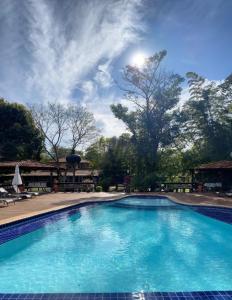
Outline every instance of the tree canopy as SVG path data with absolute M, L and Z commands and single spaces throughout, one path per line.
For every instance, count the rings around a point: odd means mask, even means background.
M 112 111 L 116 117 L 124 122 L 129 133 L 124 137 L 108 139 L 102 139 L 88 149 L 87 157 L 94 162 L 95 167 L 101 168 L 103 172 L 102 177 L 105 186 L 121 182 L 129 169 L 133 177 L 132 182 L 135 187 L 141 190 L 155 189 L 157 182 L 172 181 L 178 181 L 183 179 L 190 180 L 189 170 L 202 163 L 226 159 L 231 159 L 232 147 L 232 75 L 219 82 L 209 80 L 193 72 L 186 73 L 187 82 L 190 96 L 184 104 L 180 105 L 181 86 L 184 79 L 177 74 L 169 72 L 162 67 L 162 61 L 166 55 L 166 51 L 162 51 L 146 59 L 144 65 L 139 67 L 133 66 L 126 66 L 123 71 L 123 82 L 119 88 L 124 91 L 124 100 L 127 100 L 128 106 L 119 103 L 111 106 Z
M 78 146 L 88 143 L 96 138 L 96 132 L 95 121 L 93 115 L 80 105 L 76 104 L 71 104 L 67 106 L 63 105 L 59 103 L 49 103 L 45 104 L 35 105 L 31 107 L 31 111 L 35 121 L 37 127 L 41 132 L 44 138 L 43 148 L 50 157 L 59 165 L 60 154 L 61 150 L 65 148 L 63 146 L 64 144 L 66 149 L 70 149 L 70 152 L 74 153 Z
M 173 109 L 179 101 L 181 90 L 181 85 L 183 78 L 177 74 L 167 71 L 161 67 L 161 63 L 166 55 L 166 51 L 162 51 L 146 59 L 143 67 L 130 66 L 126 66 L 123 73 L 123 85 L 122 89 L 124 90 L 126 99 L 133 104 L 133 109 L 119 104 L 110 106 L 115 116 L 126 124 L 127 128 L 131 134 L 131 140 L 135 147 L 137 163 L 137 172 L 138 182 L 142 182 L 146 177 L 149 182 L 149 177 L 154 183 L 155 172 L 157 165 L 157 154 L 159 149 L 165 146 L 172 144 L 177 133 L 178 128 L 173 120 Z
M 88 148 L 87 147 L 85 158 L 91 160 L 93 169 L 100 169 L 102 172 L 101 180 L 100 182 L 105 190 L 109 190 L 108 189 L 110 185 L 116 185 L 124 183 L 124 178 L 127 173 L 133 174 L 135 163 L 134 159 L 135 159 L 134 155 L 133 146 L 129 134 L 123 134 L 118 137 L 106 138 L 102 137 L 96 142 Z
M 181 113 L 182 115 L 182 136 L 186 146 L 186 143 L 200 153 L 200 161 L 205 162 L 223 159 L 230 159 L 230 154 L 232 150 L 232 116 L 231 112 L 232 98 L 232 76 L 230 76 L 220 83 L 209 81 L 195 73 L 187 73 L 190 95 L 189 99 L 186 103 Z
M 0 156 L 1 160 L 10 160 L 33 159 L 39 159 L 42 148 L 43 138 L 40 130 L 36 127 L 30 112 L 24 105 L 16 103 L 10 103 L 2 98 L 0 100 L 0 138 L 1 142 L 0 147 Z
M 41 104 L 32 106 L 30 112 L 25 106 L 0 99 L 0 137 L 1 141 L 0 150 L 0 158 L 4 160 L 27 159 L 39 159 L 42 148 L 47 154 L 43 157 L 48 161 L 48 154 L 59 166 L 59 159 L 71 152 L 73 153 L 82 146 L 88 146 L 85 152 L 85 158 L 91 161 L 92 169 L 101 169 L 102 173 L 100 182 L 106 191 L 110 185 L 117 185 L 123 182 L 126 175 L 130 174 L 132 178 L 132 185 L 140 190 L 155 189 L 157 182 L 170 181 L 178 181 L 184 176 L 189 179 L 188 170 L 202 163 L 226 159 L 231 159 L 232 149 L 232 74 L 220 81 L 213 81 L 193 72 L 186 73 L 187 84 L 190 96 L 183 104 L 179 103 L 184 79 L 179 75 L 169 71 L 163 67 L 163 61 L 166 55 L 166 51 L 161 51 L 146 59 L 142 66 L 126 66 L 123 70 L 122 83 L 118 84 L 124 93 L 123 101 L 117 104 L 112 105 L 111 109 L 115 117 L 124 122 L 127 128 L 127 132 L 118 137 L 105 138 L 101 137 L 97 139 L 98 133 L 93 115 L 84 107 L 78 104 L 63 105 L 58 103 Z

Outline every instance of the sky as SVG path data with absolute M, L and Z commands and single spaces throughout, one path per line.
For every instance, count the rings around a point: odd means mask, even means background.
M 94 115 L 97 125 L 101 130 L 101 134 L 109 137 L 114 135 L 118 136 L 126 130 L 123 123 L 115 118 L 110 109 L 111 103 L 124 103 L 123 94 L 115 82 L 121 80 L 122 67 L 133 62 L 133 57 L 138 53 L 148 56 L 166 48 L 168 54 L 164 62 L 165 68 L 184 76 L 189 71 L 194 71 L 211 80 L 222 80 L 232 72 L 232 40 L 231 36 L 232 28 L 232 0 L 227 0 L 0 0 L 0 96 L 9 101 L 27 104 L 51 102 L 55 101 L 63 103 L 76 102 L 87 107 Z M 186 83 L 184 83 L 181 98 L 182 103 L 188 95 Z

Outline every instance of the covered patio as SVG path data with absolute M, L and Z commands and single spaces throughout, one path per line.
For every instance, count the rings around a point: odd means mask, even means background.
M 194 184 L 198 186 L 200 188 L 202 188 L 202 191 L 231 191 L 232 187 L 232 161 L 218 161 L 216 162 L 212 162 L 207 164 L 203 164 L 196 168 L 192 170 L 193 180 Z
M 57 167 L 52 164 L 37 162 L 39 161 L 27 160 L 21 161 L 10 161 L 0 162 L 0 186 L 10 186 L 13 178 L 16 165 L 20 166 L 19 167 L 25 190 L 30 190 L 34 188 L 44 191 L 51 191 L 53 184 L 54 176 L 57 172 Z M 36 176 L 36 172 L 40 172 L 41 177 Z

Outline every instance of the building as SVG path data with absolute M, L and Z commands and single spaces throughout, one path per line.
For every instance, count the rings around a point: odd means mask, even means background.
M 67 166 L 65 158 L 61 158 L 59 165 L 60 175 L 58 179 L 57 165 L 52 161 L 47 163 L 43 163 L 36 161 L 29 160 L 21 161 L 14 161 L 0 162 L 0 184 L 6 186 L 11 184 L 14 174 L 15 167 L 18 163 L 21 175 L 25 188 L 28 189 L 36 188 L 48 191 L 52 189 L 54 182 L 58 182 L 59 190 L 64 191 L 89 191 L 93 190 L 98 181 L 100 171 L 91 169 L 90 162 L 86 160 L 82 160 L 75 172 L 75 177 L 73 177 L 73 171 Z
M 213 162 L 205 164 L 200 165 L 199 167 L 195 168 L 192 171 L 193 177 L 193 181 L 197 186 L 201 185 L 202 186 L 202 190 L 207 191 L 230 191 L 232 188 L 232 161 L 216 161 L 218 162 Z
M 53 183 L 53 179 L 58 169 L 53 164 L 43 163 L 37 161 L 29 160 L 24 160 L 20 161 L 8 161 L 0 162 L 0 186 L 10 186 L 14 175 L 15 170 L 15 166 L 18 164 L 23 182 L 26 189 L 35 188 L 46 191 L 51 189 Z
M 60 184 L 59 182 L 60 188 L 60 190 L 65 191 L 70 191 L 74 190 L 81 191 L 92 191 L 98 182 L 100 171 L 101 170 L 94 170 L 92 169 L 89 161 L 87 160 L 82 159 L 79 165 L 75 171 L 75 177 L 74 174 L 73 169 L 68 166 L 66 162 L 66 158 L 61 158 L 59 161 L 59 165 L 61 169 Z

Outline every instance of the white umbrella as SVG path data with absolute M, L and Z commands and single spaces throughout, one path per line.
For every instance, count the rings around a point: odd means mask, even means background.
M 14 189 L 16 193 L 19 193 L 20 192 L 18 186 L 21 185 L 22 185 L 22 181 L 19 170 L 19 166 L 17 165 L 16 164 L 15 170 L 14 179 L 13 177 L 12 184 Z

